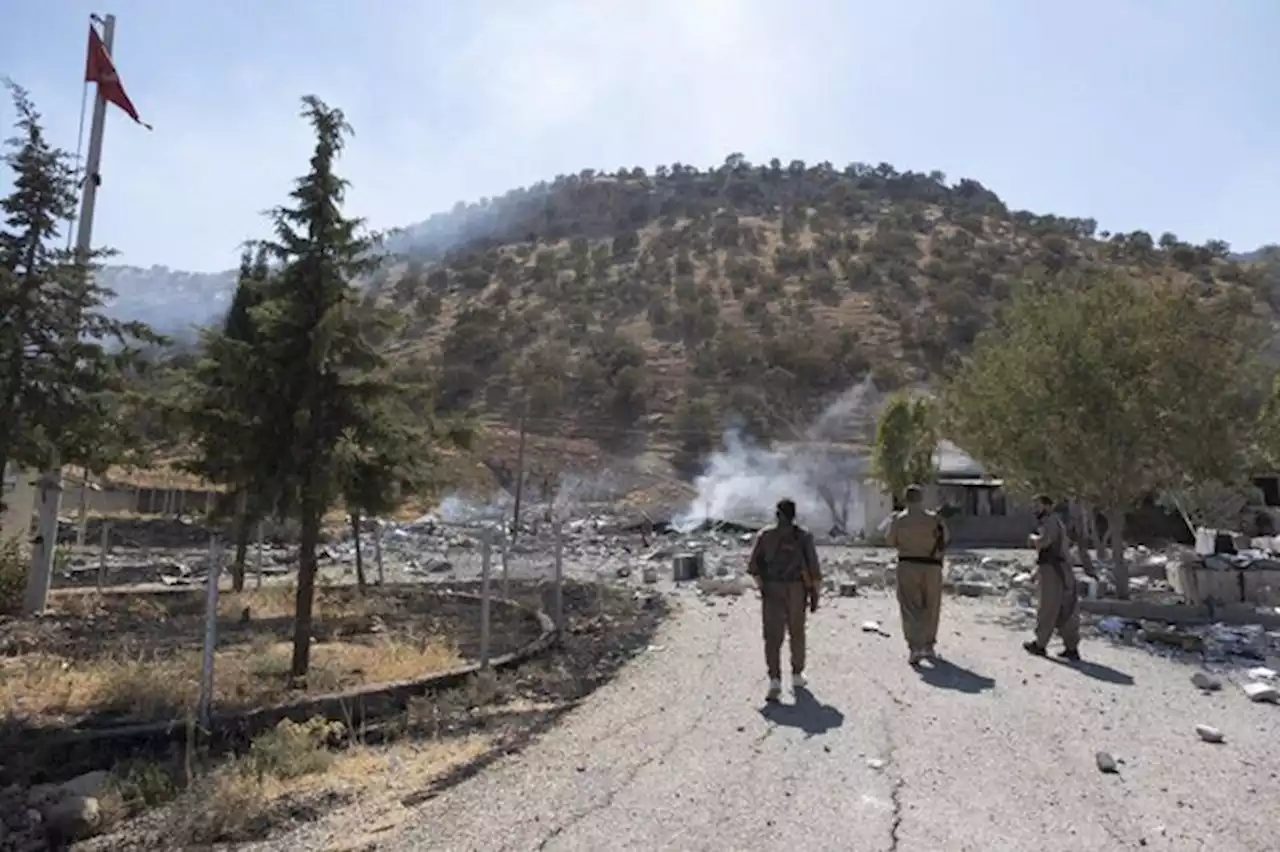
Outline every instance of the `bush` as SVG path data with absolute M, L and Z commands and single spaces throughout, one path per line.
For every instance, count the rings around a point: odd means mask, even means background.
M 20 609 L 24 593 L 29 554 L 28 549 L 18 537 L 0 541 L 0 614 L 9 614 Z

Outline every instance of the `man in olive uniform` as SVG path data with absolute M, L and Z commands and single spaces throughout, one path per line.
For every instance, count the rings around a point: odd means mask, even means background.
M 949 541 L 949 532 L 942 518 L 923 507 L 923 491 L 919 485 L 910 485 L 904 493 L 905 509 L 892 517 L 887 534 L 887 544 L 897 549 L 896 584 L 904 637 L 909 649 L 909 664 L 916 665 L 925 659 L 935 659 L 942 593 L 943 554 Z
M 1078 596 L 1074 572 L 1068 558 L 1069 546 L 1067 532 L 1061 518 L 1053 509 L 1053 501 L 1048 495 L 1039 495 L 1036 499 L 1037 532 L 1030 537 L 1028 544 L 1037 551 L 1037 569 L 1039 597 L 1035 638 L 1023 644 L 1025 650 L 1036 656 L 1046 656 L 1048 644 L 1056 628 L 1064 643 L 1064 650 L 1058 655 L 1065 660 L 1080 661 L 1078 649 L 1080 638 Z
M 764 645 L 769 684 L 766 701 L 777 702 L 781 692 L 781 648 L 785 636 L 789 638 L 793 690 L 807 685 L 804 675 L 806 657 L 806 611 L 816 611 L 821 577 L 813 536 L 795 523 L 796 505 L 791 499 L 782 499 L 776 506 L 776 525 L 761 531 L 757 538 L 749 561 L 748 572 L 754 579 L 761 594 Z

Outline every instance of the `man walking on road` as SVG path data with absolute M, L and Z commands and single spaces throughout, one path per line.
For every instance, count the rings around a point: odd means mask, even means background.
M 749 562 L 748 572 L 754 579 L 761 595 L 764 646 L 769 685 L 765 700 L 776 703 L 781 693 L 781 648 L 785 636 L 789 638 L 793 689 L 805 687 L 806 625 L 807 611 L 816 611 L 821 577 L 813 536 L 795 523 L 796 505 L 791 499 L 782 499 L 776 506 L 776 525 L 763 530 L 757 537 Z
M 913 484 L 907 487 L 904 495 L 905 509 L 893 516 L 887 532 L 887 544 L 897 549 L 897 592 L 903 631 L 909 650 L 909 664 L 916 665 L 925 659 L 935 659 L 942 593 L 943 554 L 949 541 L 949 533 L 944 521 L 935 513 L 924 509 L 922 487 Z
M 1074 572 L 1068 560 L 1068 538 L 1064 524 L 1053 508 L 1053 500 L 1045 494 L 1036 497 L 1036 513 L 1039 524 L 1037 532 L 1030 537 L 1029 543 L 1037 552 L 1037 568 L 1039 597 L 1035 638 L 1023 644 L 1025 650 L 1036 656 L 1046 656 L 1048 643 L 1056 629 L 1063 641 L 1065 648 L 1059 655 L 1063 660 L 1080 661 L 1078 649 L 1080 638 L 1078 599 Z

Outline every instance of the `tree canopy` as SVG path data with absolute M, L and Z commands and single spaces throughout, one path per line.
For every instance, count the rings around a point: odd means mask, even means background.
M 983 333 L 944 391 L 948 432 L 968 451 L 1017 487 L 1080 499 L 1106 511 L 1115 534 L 1120 534 L 1124 511 L 1148 495 L 1206 480 L 1231 481 L 1239 476 L 1250 445 L 1257 374 L 1254 353 L 1258 337 L 1247 319 L 1226 300 L 1204 300 L 1190 287 L 1161 279 L 1097 274 L 1080 280 L 1028 284 L 1019 289 L 993 329 Z

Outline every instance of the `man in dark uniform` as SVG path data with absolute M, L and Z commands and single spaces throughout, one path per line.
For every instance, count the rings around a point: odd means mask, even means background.
M 1022 645 L 1027 652 L 1037 656 L 1046 656 L 1048 643 L 1056 629 L 1064 642 L 1064 650 L 1058 655 L 1065 660 L 1080 661 L 1079 651 L 1080 633 L 1078 598 L 1074 571 L 1068 558 L 1069 541 L 1065 527 L 1060 516 L 1055 512 L 1052 498 L 1040 494 L 1036 499 L 1036 515 L 1039 523 L 1037 532 L 1030 537 L 1029 544 L 1036 550 L 1039 597 L 1035 638 Z
M 791 499 L 782 499 L 776 506 L 776 525 L 761 531 L 757 538 L 749 561 L 748 572 L 754 579 L 761 594 L 764 645 L 769 684 L 766 701 L 777 702 L 781 692 L 781 648 L 784 638 L 789 637 L 793 689 L 806 686 L 804 672 L 806 657 L 806 611 L 816 611 L 821 577 L 813 536 L 795 523 L 796 505 Z

